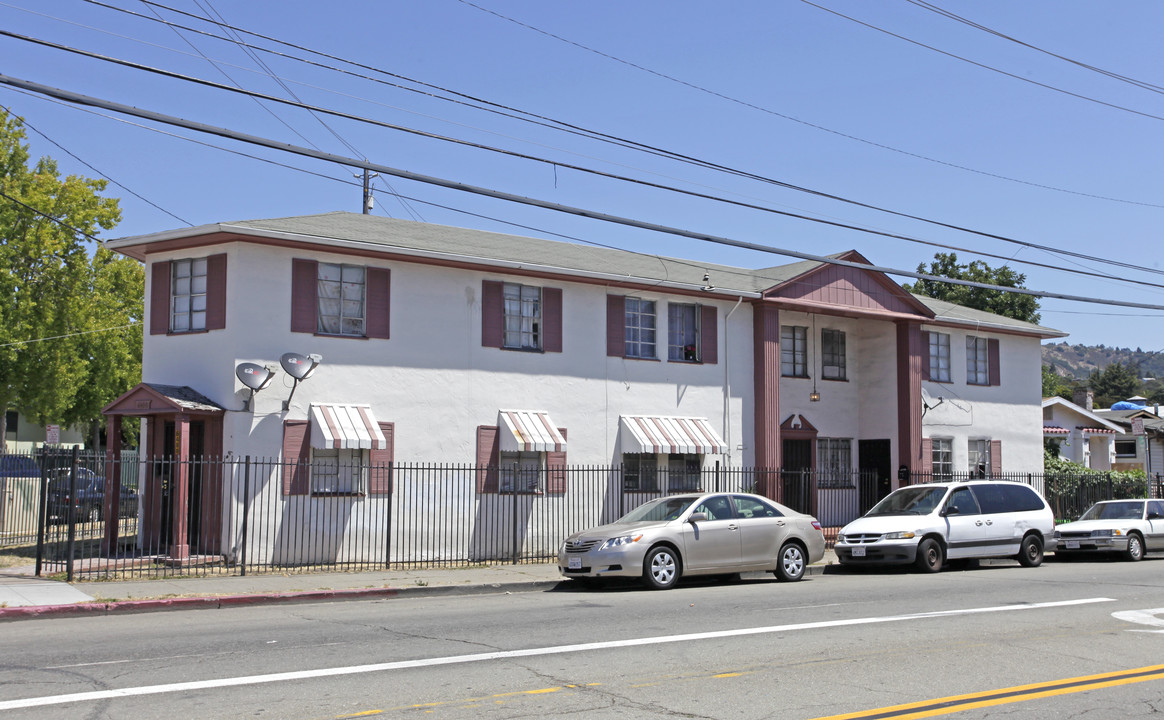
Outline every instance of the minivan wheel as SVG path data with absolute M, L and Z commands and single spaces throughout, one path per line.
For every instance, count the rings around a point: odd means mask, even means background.
M 1043 543 L 1041 539 L 1034 535 L 1027 535 L 1022 541 L 1018 558 L 1021 565 L 1025 567 L 1037 567 L 1042 563 L 1044 552 Z
M 1128 548 L 1124 555 L 1125 559 L 1133 562 L 1141 560 L 1144 554 L 1143 549 L 1143 543 L 1138 534 L 1134 532 L 1128 535 Z
M 779 553 L 777 568 L 774 573 L 779 580 L 792 582 L 802 580 L 806 567 L 806 557 L 801 547 L 793 541 L 784 544 Z
M 661 546 L 652 549 L 644 559 L 643 572 L 643 582 L 649 589 L 663 590 L 672 588 L 678 581 L 680 574 L 680 562 L 678 556 L 670 547 Z
M 915 565 L 921 572 L 934 573 L 940 571 L 943 564 L 943 554 L 940 546 L 933 538 L 926 538 L 919 544 L 915 561 Z

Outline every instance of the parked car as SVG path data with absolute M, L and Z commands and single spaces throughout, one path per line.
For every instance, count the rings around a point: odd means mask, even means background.
M 1057 525 L 1054 533 L 1056 557 L 1069 557 L 1083 554 L 1106 553 L 1122 553 L 1125 558 L 1131 561 L 1140 561 L 1146 552 L 1164 550 L 1164 500 L 1140 500 L 1115 500 L 1099 502 L 1090 507 L 1077 521 Z
M 73 515 L 75 522 L 95 522 L 103 519 L 105 491 L 104 478 L 88 468 L 77 467 L 76 495 L 71 495 L 70 467 L 54 471 L 50 476 L 48 490 L 48 521 L 51 524 L 68 522 L 68 509 L 72 498 Z M 136 517 L 138 504 L 138 496 L 133 488 L 123 484 L 119 498 L 118 517 Z
M 40 478 L 41 472 L 40 467 L 36 459 L 30 455 L 12 454 L 0 455 L 0 478 Z
M 1029 486 L 1007 481 L 973 481 L 922 484 L 903 487 L 889 494 L 863 516 L 842 528 L 833 550 L 842 565 L 914 563 L 918 569 L 927 572 L 938 572 L 948 560 L 997 557 L 1013 557 L 1026 567 L 1038 566 L 1043 560 L 1044 550 L 1053 539 L 1054 522 L 1053 513 L 1043 498 Z
M 822 559 L 826 542 L 818 520 L 757 495 L 738 493 L 669 495 L 641 505 L 614 522 L 569 535 L 559 552 L 559 571 L 565 578 L 594 579 L 621 577 L 640 577 L 649 589 L 671 589 L 682 576 L 732 574 L 747 571 L 773 572 L 780 580 L 793 581 L 802 579 L 807 565 Z

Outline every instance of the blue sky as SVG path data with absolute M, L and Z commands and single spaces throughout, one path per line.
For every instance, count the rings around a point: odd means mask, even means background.
M 0 29 L 282 98 L 292 91 L 304 103 L 552 161 L 538 162 L 340 118 L 321 116 L 0 36 L 5 75 L 259 136 L 501 191 L 770 246 L 823 254 L 855 248 L 877 265 L 912 270 L 944 248 L 834 227 L 591 175 L 560 165 L 575 165 L 793 213 L 957 247 L 960 261 L 1011 262 L 1031 289 L 1164 305 L 1164 288 L 1116 281 L 1116 277 L 1164 286 L 1162 161 L 1164 113 L 1161 70 L 1164 3 L 1057 0 L 916 3 L 905 0 L 785 0 L 733 2 L 568 2 L 471 0 L 353 2 L 165 0 L 162 4 L 199 17 L 215 11 L 230 25 L 375 69 L 359 68 L 243 34 L 245 41 L 375 78 L 366 79 L 260 52 L 265 70 L 236 45 L 148 20 L 159 17 L 221 36 L 224 29 L 139 0 L 101 0 L 136 16 L 82 0 L 0 1 Z M 0 103 L 26 119 L 33 154 L 54 156 L 64 172 L 113 178 L 107 194 L 122 197 L 123 219 L 110 238 L 214 222 L 360 209 L 360 190 L 352 169 L 134 119 L 131 124 L 0 86 Z M 648 252 L 753 268 L 782 264 L 792 259 L 616 226 L 392 178 L 376 180 L 376 214 L 550 238 L 566 237 Z M 1131 264 L 1119 267 L 936 226 L 562 132 L 446 100 L 445 90 L 801 187 L 1010 239 Z M 1042 302 L 1042 324 L 1070 332 L 1068 341 L 1164 351 L 1164 312 L 1048 299 Z M 932 11 L 934 6 L 1034 47 L 1027 47 Z M 392 86 L 420 87 L 415 80 L 443 89 L 424 94 Z M 1100 278 L 1068 273 L 1065 268 L 1110 276 Z

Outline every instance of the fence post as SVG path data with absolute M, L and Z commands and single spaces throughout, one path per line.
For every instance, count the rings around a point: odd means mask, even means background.
M 71 460 L 69 480 L 69 499 L 67 511 L 68 532 L 67 539 L 67 567 L 66 578 L 67 582 L 74 582 L 74 559 L 76 536 L 76 522 L 75 511 L 77 500 L 77 476 L 79 448 L 74 446 Z
M 517 487 L 519 479 L 518 469 L 519 467 L 518 463 L 513 463 L 510 487 L 512 498 L 511 525 L 511 560 L 512 564 L 517 564 L 518 560 L 518 549 L 517 545 L 518 537 L 517 521 L 518 509 L 518 496 Z
M 394 504 L 394 462 L 390 460 L 387 465 L 388 479 L 387 508 L 385 528 L 385 556 L 384 569 L 391 569 L 392 525 L 392 516 Z
M 40 577 L 42 573 L 42 566 L 44 551 L 47 522 L 48 487 L 48 454 L 42 446 L 41 453 L 40 469 L 41 471 L 38 516 L 37 544 L 34 576 Z
M 717 459 L 715 463 L 714 473 L 715 481 L 715 487 L 714 492 L 720 492 L 720 460 Z
M 249 455 L 244 458 L 244 490 L 242 507 L 243 511 L 241 534 L 240 561 L 240 575 L 245 577 L 247 569 L 247 562 L 246 562 L 248 539 L 250 496 L 249 490 L 250 486 L 250 457 Z

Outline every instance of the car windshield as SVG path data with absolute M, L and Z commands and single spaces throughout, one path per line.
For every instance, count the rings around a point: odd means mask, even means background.
M 1140 501 L 1131 501 L 1127 502 L 1112 502 L 1095 504 L 1081 516 L 1079 520 L 1122 519 L 1139 519 L 1143 518 L 1144 503 Z
M 944 487 L 919 487 L 900 488 L 884 498 L 867 513 L 866 517 L 901 515 L 925 515 L 933 511 L 941 501 L 948 489 Z
M 677 519 L 698 497 L 690 496 L 678 497 L 660 498 L 646 503 L 629 512 L 615 522 L 621 523 L 630 523 L 648 521 L 667 521 Z

